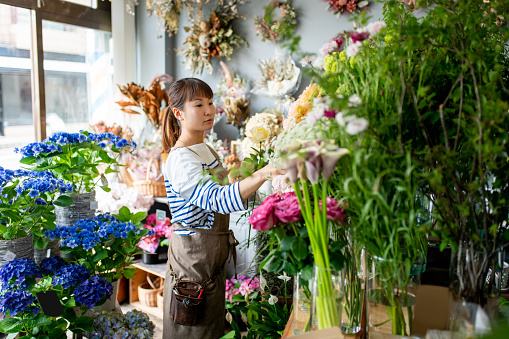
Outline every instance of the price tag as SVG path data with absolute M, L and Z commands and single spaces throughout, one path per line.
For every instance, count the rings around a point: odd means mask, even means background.
M 98 202 L 94 200 L 90 201 L 90 209 L 92 210 L 96 210 L 98 207 Z
M 156 209 L 156 220 L 159 221 L 165 221 L 166 219 L 166 212 L 164 210 Z
M 7 251 L 3 258 L 4 260 L 8 262 L 14 260 L 16 258 L 16 254 L 12 253 L 14 252 L 8 251 Z

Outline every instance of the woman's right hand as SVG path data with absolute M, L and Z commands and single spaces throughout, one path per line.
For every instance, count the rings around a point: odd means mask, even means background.
M 254 175 L 256 175 L 260 177 L 260 178 L 264 178 L 264 182 L 266 180 L 272 180 L 272 178 L 278 175 L 282 175 L 286 174 L 286 170 L 284 169 L 278 169 L 272 165 L 269 164 L 254 173 Z

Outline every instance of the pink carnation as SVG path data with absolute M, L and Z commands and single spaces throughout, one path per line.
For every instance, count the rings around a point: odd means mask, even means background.
M 260 231 L 265 231 L 269 230 L 277 223 L 277 219 L 275 218 L 274 211 L 275 203 L 281 199 L 276 193 L 272 195 L 267 197 L 262 204 L 258 207 L 254 209 L 249 219 L 249 223 L 253 226 L 253 229 Z
M 387 27 L 387 25 L 385 22 L 381 21 L 377 21 L 369 24 L 365 27 L 371 36 L 377 35 L 382 29 Z
M 339 202 L 339 201 L 333 198 L 327 196 L 326 200 L 327 210 L 326 215 L 327 213 L 327 219 L 330 220 L 337 221 L 342 225 L 346 223 L 348 217 L 346 212 L 343 208 L 347 206 L 346 203 Z M 320 201 L 320 210 L 322 205 L 322 201 Z
M 281 200 L 276 203 L 274 210 L 274 214 L 277 219 L 283 223 L 288 223 L 297 222 L 300 218 L 302 214 L 295 192 L 282 193 Z

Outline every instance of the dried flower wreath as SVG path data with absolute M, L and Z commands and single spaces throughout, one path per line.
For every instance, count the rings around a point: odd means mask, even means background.
M 320 0 L 329 4 L 328 12 L 331 12 L 339 17 L 346 11 L 351 13 L 358 9 L 360 10 L 364 9 L 369 5 L 369 1 L 365 0 Z
M 275 42 L 280 42 L 293 35 L 294 30 L 297 23 L 297 14 L 295 10 L 291 5 L 290 0 L 281 1 L 273 0 L 269 4 L 265 9 L 264 15 L 262 18 L 256 17 L 254 19 L 255 30 L 257 31 L 257 35 L 261 35 L 263 41 L 267 40 Z M 279 20 L 273 19 L 273 13 L 277 7 L 281 12 Z

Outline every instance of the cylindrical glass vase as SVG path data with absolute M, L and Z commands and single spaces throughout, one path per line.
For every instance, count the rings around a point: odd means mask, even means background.
M 310 330 L 311 320 L 311 288 L 312 276 L 306 277 L 305 273 L 299 271 L 294 278 L 293 303 L 293 314 L 292 329 L 293 335 L 301 334 Z
M 361 328 L 361 321 L 363 305 L 364 286 L 363 267 L 363 254 L 364 252 L 361 246 L 350 243 L 345 249 L 344 285 L 344 291 L 343 310 L 341 320 L 341 331 L 345 334 L 354 334 L 360 332 Z
M 386 259 L 371 255 L 367 255 L 366 262 L 367 260 L 366 298 L 367 302 L 366 308 L 367 314 L 366 318 L 368 335 L 370 336 L 374 333 L 381 333 L 405 336 L 410 334 L 416 293 L 419 285 L 423 266 L 423 259 L 419 256 L 415 258 Z
M 333 327 L 340 327 L 341 319 L 343 293 L 343 273 L 330 268 L 324 268 L 315 264 L 314 268 L 312 284 L 312 295 L 311 330 L 320 330 Z

